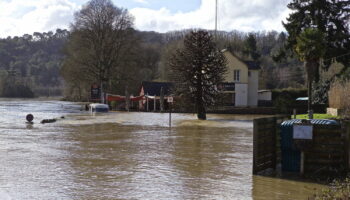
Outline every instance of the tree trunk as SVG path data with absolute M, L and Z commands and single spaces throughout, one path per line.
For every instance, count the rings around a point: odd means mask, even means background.
M 309 119 L 313 119 L 312 102 L 312 81 L 309 77 L 308 80 L 308 113 Z
M 307 76 L 308 94 L 308 107 L 309 119 L 313 119 L 312 106 L 312 83 L 316 75 L 316 68 L 318 68 L 318 62 L 315 60 L 309 60 L 304 63 L 307 72 Z
M 206 120 L 206 112 L 205 108 L 203 104 L 203 101 L 201 101 L 197 103 L 197 115 L 198 119 L 202 120 Z
M 204 105 L 203 98 L 202 88 L 200 87 L 199 86 L 197 93 L 197 118 L 201 120 L 206 120 L 206 110 Z
M 206 120 L 206 112 L 203 100 L 203 92 L 202 83 L 202 79 L 201 75 L 198 75 L 197 92 L 197 110 L 197 118 L 201 120 Z M 201 74 L 201 69 L 200 72 L 197 74 Z

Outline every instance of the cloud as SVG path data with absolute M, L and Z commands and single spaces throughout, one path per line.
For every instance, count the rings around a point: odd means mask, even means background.
M 137 3 L 148 4 L 148 1 L 144 0 L 132 0 Z
M 219 0 L 218 9 L 218 29 L 229 31 L 236 29 L 242 31 L 249 31 L 272 30 L 283 31 L 284 29 L 281 23 L 288 16 L 289 12 L 287 5 L 289 0 Z M 146 8 L 136 8 L 129 10 L 135 17 L 135 25 L 138 29 L 145 30 L 151 30 L 161 32 L 191 28 L 195 28 L 214 29 L 215 25 L 215 0 L 202 0 L 199 8 L 193 11 L 184 13 L 182 12 L 172 13 L 168 8 L 164 7 L 158 10 L 154 10 Z
M 9 36 L 22 35 L 27 33 L 31 34 L 34 32 L 42 32 L 47 31 L 54 30 L 58 28 L 68 28 L 71 21 L 72 23 L 74 12 L 78 10 L 79 6 L 72 2 L 68 0 L 33 0 L 29 1 L 17 0 L 12 0 L 8 1 L 0 1 L 0 20 L 2 25 L 2 29 L 0 29 L 0 37 L 3 38 Z
M 77 2 L 85 2 L 87 1 L 67 0 L 0 0 L 0 20 L 1 24 L 0 33 L 0 38 L 18 35 L 20 36 L 27 33 L 31 34 L 34 32 L 45 32 L 59 28 L 69 28 L 69 24 L 73 21 L 74 12 L 78 11 L 81 7 Z M 285 7 L 290 0 L 218 0 L 219 4 L 218 25 L 219 30 L 232 31 L 230 30 L 249 31 L 272 30 L 283 31 L 284 29 L 281 23 L 288 15 L 290 11 Z M 201 0 L 200 6 L 195 10 L 187 12 L 173 12 L 171 8 L 164 7 L 157 10 L 148 8 L 134 8 L 128 10 L 135 16 L 135 29 L 162 32 L 192 28 L 214 29 L 215 23 L 215 0 Z M 152 4 L 147 0 L 131 0 L 144 4 Z

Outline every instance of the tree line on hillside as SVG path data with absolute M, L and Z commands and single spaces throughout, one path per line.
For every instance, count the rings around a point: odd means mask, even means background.
M 60 75 L 60 67 L 64 58 L 62 50 L 67 40 L 69 33 L 67 30 L 58 29 L 54 32 L 46 32 L 42 33 L 36 32 L 32 35 L 26 34 L 20 37 L 9 37 L 4 39 L 0 39 L 0 96 L 11 97 L 34 97 L 34 91 L 36 95 L 49 95 L 51 88 L 51 95 L 59 95 L 62 87 L 62 79 Z

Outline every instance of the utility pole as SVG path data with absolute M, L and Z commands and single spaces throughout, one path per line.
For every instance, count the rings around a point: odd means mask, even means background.
M 217 27 L 218 13 L 218 0 L 215 0 L 216 5 L 215 8 L 215 37 L 217 37 Z

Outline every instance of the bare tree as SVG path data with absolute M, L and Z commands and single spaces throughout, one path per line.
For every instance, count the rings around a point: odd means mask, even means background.
M 132 28 L 133 24 L 133 17 L 129 14 L 127 10 L 116 7 L 110 0 L 91 0 L 78 12 L 74 15 L 74 21 L 71 25 L 72 30 L 66 50 L 67 58 L 63 67 L 70 68 L 80 68 L 76 72 L 83 76 L 87 79 L 101 84 L 108 88 L 112 79 L 117 79 L 119 73 L 125 65 L 125 60 L 123 60 L 132 47 L 134 38 L 132 36 L 134 32 Z

